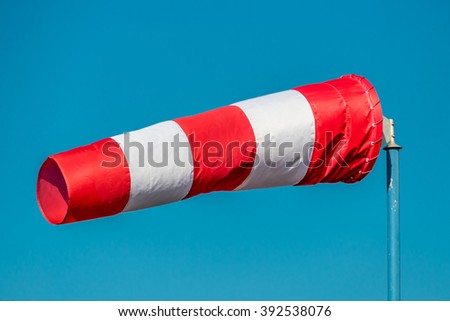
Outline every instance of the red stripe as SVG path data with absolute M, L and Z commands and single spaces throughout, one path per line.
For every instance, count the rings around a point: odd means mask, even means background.
M 59 224 L 85 220 L 117 214 L 122 211 L 128 201 L 130 189 L 130 175 L 128 165 L 119 144 L 114 139 L 108 138 L 98 142 L 51 156 L 43 164 L 38 175 L 37 192 L 38 203 L 46 219 L 53 224 Z
M 251 172 L 256 154 L 256 146 L 254 134 L 251 124 L 242 110 L 235 106 L 227 106 L 193 116 L 179 118 L 175 120 L 183 130 L 188 138 L 193 156 L 194 172 L 193 184 L 187 198 L 203 193 L 208 193 L 214 191 L 226 191 L 233 190 L 241 184 Z
M 380 102 L 374 88 L 365 78 L 354 75 L 348 75 L 335 80 L 328 81 L 320 84 L 302 86 L 295 89 L 304 95 L 310 104 L 315 118 L 315 125 L 316 137 L 310 165 L 307 173 L 303 179 L 298 185 L 307 185 L 322 182 L 332 183 L 342 181 L 348 183 L 353 183 L 361 180 L 370 172 L 378 156 L 382 141 L 382 115 Z

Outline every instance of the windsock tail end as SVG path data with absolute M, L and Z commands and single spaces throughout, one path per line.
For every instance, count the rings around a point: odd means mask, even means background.
M 37 197 L 40 208 L 45 218 L 52 224 L 62 224 L 87 220 L 118 214 L 122 212 L 128 201 L 130 190 L 130 174 L 127 162 L 119 144 L 111 138 L 107 138 L 94 143 L 50 156 L 43 164 L 38 175 L 37 186 Z

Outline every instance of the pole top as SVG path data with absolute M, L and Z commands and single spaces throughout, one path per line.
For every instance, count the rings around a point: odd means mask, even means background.
M 383 116 L 383 143 L 387 145 L 383 148 L 386 150 L 393 149 L 402 149 L 402 147 L 395 142 L 394 125 L 394 120 L 392 119 L 388 119 L 387 117 Z

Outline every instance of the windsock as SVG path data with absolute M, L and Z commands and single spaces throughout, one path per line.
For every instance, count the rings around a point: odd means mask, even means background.
M 37 181 L 37 198 L 42 213 L 50 223 L 61 224 L 98 218 L 174 202 L 212 191 L 233 191 L 280 186 L 338 182 L 353 183 L 361 180 L 370 172 L 378 156 L 382 141 L 382 114 L 380 102 L 374 87 L 363 76 L 347 75 L 338 79 L 300 87 L 243 101 L 195 115 L 163 122 L 138 130 L 111 137 L 48 157 L 40 168 Z

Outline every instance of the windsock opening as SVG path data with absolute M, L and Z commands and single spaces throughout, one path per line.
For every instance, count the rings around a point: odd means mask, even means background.
M 68 211 L 68 193 L 66 181 L 57 162 L 50 158 L 48 158 L 42 166 L 38 176 L 37 189 L 37 197 L 40 208 L 46 219 L 53 224 L 59 224 L 63 222 Z

